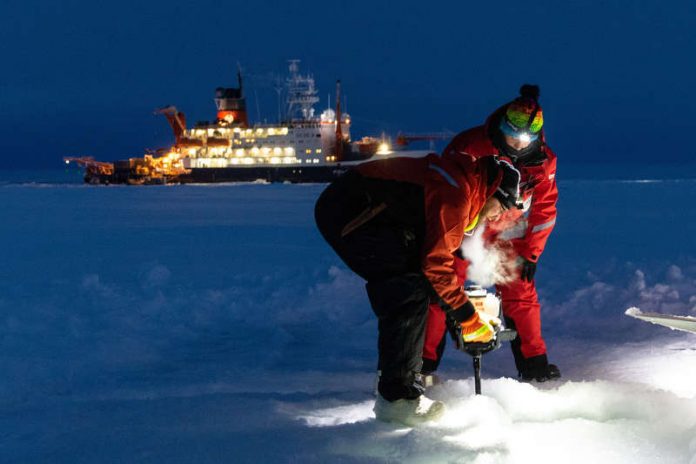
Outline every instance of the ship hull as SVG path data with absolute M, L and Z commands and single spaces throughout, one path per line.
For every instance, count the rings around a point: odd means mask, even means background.
M 215 168 L 197 168 L 191 169 L 191 173 L 179 178 L 179 183 L 209 183 L 232 182 L 252 182 L 256 181 L 302 183 L 318 183 L 329 182 L 346 172 L 347 166 L 339 164 L 332 165 L 310 166 L 266 166 Z
M 322 183 L 331 182 L 349 169 L 350 165 L 344 165 L 338 163 L 329 165 L 313 166 L 263 166 L 212 168 L 192 168 L 189 174 L 173 177 L 160 177 L 152 178 L 145 176 L 136 176 L 117 172 L 111 175 L 90 173 L 86 173 L 85 182 L 91 184 L 117 184 L 140 185 L 208 183 L 243 182 L 263 182 L 276 183 L 280 182 L 299 183 Z

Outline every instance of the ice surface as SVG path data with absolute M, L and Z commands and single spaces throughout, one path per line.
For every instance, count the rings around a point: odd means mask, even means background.
M 696 463 L 696 337 L 626 318 L 624 311 L 632 305 L 646 311 L 695 316 L 696 312 L 696 209 L 679 206 L 696 195 L 696 180 L 650 182 L 565 180 L 559 172 L 561 194 L 558 223 L 537 273 L 550 358 L 564 371 L 562 383 L 536 386 L 518 383 L 506 348 L 483 358 L 483 397 L 473 397 L 471 359 L 448 347 L 441 372 L 448 381 L 431 392 L 450 407 L 444 418 L 434 425 L 410 429 L 375 422 L 371 410 L 377 329 L 361 281 L 341 264 L 313 227 L 312 207 L 322 185 L 241 185 L 97 188 L 73 184 L 0 181 L 0 242 L 0 460 L 4 463 L 49 462 L 458 462 L 491 463 L 565 462 Z

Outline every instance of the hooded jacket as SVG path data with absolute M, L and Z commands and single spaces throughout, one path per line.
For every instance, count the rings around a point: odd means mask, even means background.
M 524 210 L 508 210 L 499 222 L 508 224 L 513 221 L 516 225 L 502 236 L 511 240 L 518 254 L 531 262 L 537 262 L 545 247 L 556 221 L 558 191 L 556 181 L 556 156 L 546 143 L 542 129 L 536 151 L 525 159 L 511 160 L 521 173 L 520 191 L 524 204 Z M 504 156 L 494 142 L 494 134 L 505 107 L 505 105 L 494 112 L 487 120 L 485 124 L 462 132 L 455 136 L 443 152 L 443 159 L 454 159 L 464 156 L 471 156 L 478 158 L 489 156 Z

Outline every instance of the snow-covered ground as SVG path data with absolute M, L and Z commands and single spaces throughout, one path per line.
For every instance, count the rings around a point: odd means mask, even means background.
M 312 209 L 321 185 L 237 185 L 98 188 L 68 183 L 26 183 L 4 173 L 0 185 L 0 463 L 55 462 L 231 462 L 288 462 L 657 463 L 696 463 L 696 335 L 671 331 L 623 316 L 626 308 L 696 316 L 696 182 L 693 173 L 678 172 L 652 180 L 562 180 L 559 221 L 537 273 L 551 360 L 562 368 L 563 382 L 539 386 L 517 383 L 507 347 L 483 358 L 483 396 L 473 396 L 471 359 L 449 347 L 441 370 L 448 382 L 432 390 L 432 396 L 447 402 L 448 412 L 438 424 L 411 429 L 375 422 L 371 409 L 376 353 L 376 324 L 363 291 L 363 283 L 343 266 L 313 228 Z

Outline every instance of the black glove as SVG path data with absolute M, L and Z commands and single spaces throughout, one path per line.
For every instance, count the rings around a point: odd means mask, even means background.
M 523 281 L 531 282 L 533 281 L 537 266 L 537 263 L 528 260 L 522 257 L 522 264 L 520 272 L 520 276 Z
M 460 324 L 466 321 L 472 317 L 475 313 L 476 309 L 469 299 L 463 305 L 456 309 L 452 310 L 447 313 L 455 323 Z

